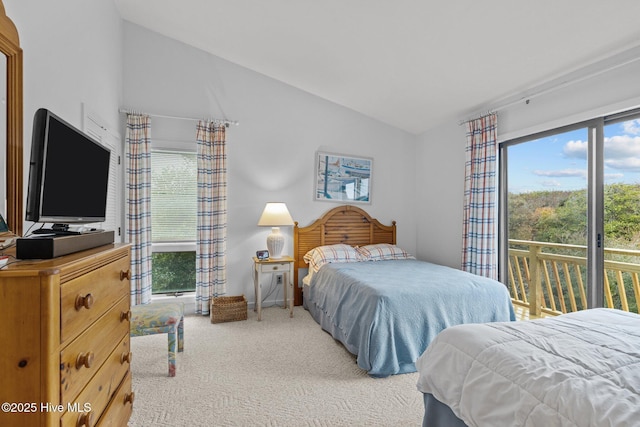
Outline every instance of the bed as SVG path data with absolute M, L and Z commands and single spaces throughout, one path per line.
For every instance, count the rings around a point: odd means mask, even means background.
M 423 426 L 435 427 L 490 426 L 634 426 L 639 424 L 640 398 L 640 315 L 614 309 L 596 308 L 567 314 L 551 318 L 517 322 L 454 326 L 439 334 L 417 361 L 419 376 L 417 387 L 424 394 L 425 410 Z
M 415 362 L 433 338 L 445 328 L 462 323 L 513 321 L 515 316 L 507 288 L 499 282 L 455 269 L 418 260 L 396 245 L 396 223 L 386 227 L 358 207 L 347 205 L 333 209 L 307 227 L 294 226 L 294 283 L 300 283 L 298 275 L 304 275 L 302 300 L 304 306 L 320 326 L 344 345 L 347 350 L 356 356 L 358 366 L 375 378 L 416 371 Z

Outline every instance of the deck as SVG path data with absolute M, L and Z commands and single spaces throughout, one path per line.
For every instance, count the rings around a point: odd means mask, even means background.
M 587 246 L 557 244 L 553 243 L 516 240 L 509 240 L 508 286 L 519 320 L 523 320 L 556 315 L 587 309 L 586 286 Z M 634 250 L 605 248 L 604 301 L 605 307 L 638 313 L 638 302 L 640 298 L 640 251 Z
M 517 321 L 521 321 L 537 319 L 547 317 L 551 317 L 559 314 L 555 314 L 543 312 L 539 315 L 530 315 L 529 305 L 524 305 L 517 301 L 513 301 L 513 305 Z

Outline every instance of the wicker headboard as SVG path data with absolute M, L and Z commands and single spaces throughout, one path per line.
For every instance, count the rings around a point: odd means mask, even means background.
M 304 255 L 310 250 L 318 246 L 342 243 L 354 246 L 360 246 L 369 244 L 384 243 L 396 244 L 396 222 L 392 220 L 392 225 L 388 226 L 382 224 L 362 209 L 351 205 L 345 205 L 331 209 L 307 227 L 299 227 L 296 221 L 294 228 L 294 305 L 302 305 L 302 289 L 298 287 L 298 271 L 302 268 L 307 268 L 307 265 L 303 259 Z

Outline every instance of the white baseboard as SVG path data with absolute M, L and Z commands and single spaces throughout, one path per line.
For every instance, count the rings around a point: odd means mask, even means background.
M 182 302 L 184 305 L 184 315 L 191 315 L 195 314 L 195 293 L 191 292 L 179 296 L 167 295 L 152 295 L 152 303 Z M 283 298 L 278 300 L 267 300 L 262 303 L 262 309 L 274 306 L 284 307 L 284 302 Z M 248 310 L 254 310 L 255 306 L 255 302 L 248 302 Z

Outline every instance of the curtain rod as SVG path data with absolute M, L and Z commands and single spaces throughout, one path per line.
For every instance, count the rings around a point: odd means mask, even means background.
M 497 113 L 499 109 L 495 109 L 493 110 L 489 110 L 485 112 L 481 113 L 477 113 L 476 115 L 466 119 L 458 121 L 458 125 L 460 126 L 464 125 L 469 122 L 475 120 L 479 119 L 486 116 Z
M 553 92 L 560 89 L 598 76 L 608 72 L 612 71 L 640 60 L 640 57 L 634 57 L 603 69 L 597 70 L 581 77 L 570 80 L 563 80 L 549 87 L 535 91 L 527 95 L 524 95 L 516 100 L 499 104 L 493 108 L 489 109 L 486 115 L 496 113 L 499 111 L 523 102 L 529 104 L 530 100 L 545 94 Z M 469 119 L 465 119 L 458 122 L 460 127 L 470 121 L 483 117 L 486 114 L 479 113 Z
M 120 108 L 119 111 L 120 113 L 133 114 L 139 114 L 162 118 L 172 119 L 179 120 L 198 121 L 203 119 L 187 117 L 176 116 L 164 115 L 152 113 L 145 113 L 138 110 L 132 110 L 124 108 Z M 227 127 L 230 125 L 239 125 L 240 122 L 226 119 L 211 119 L 211 121 L 222 123 Z

